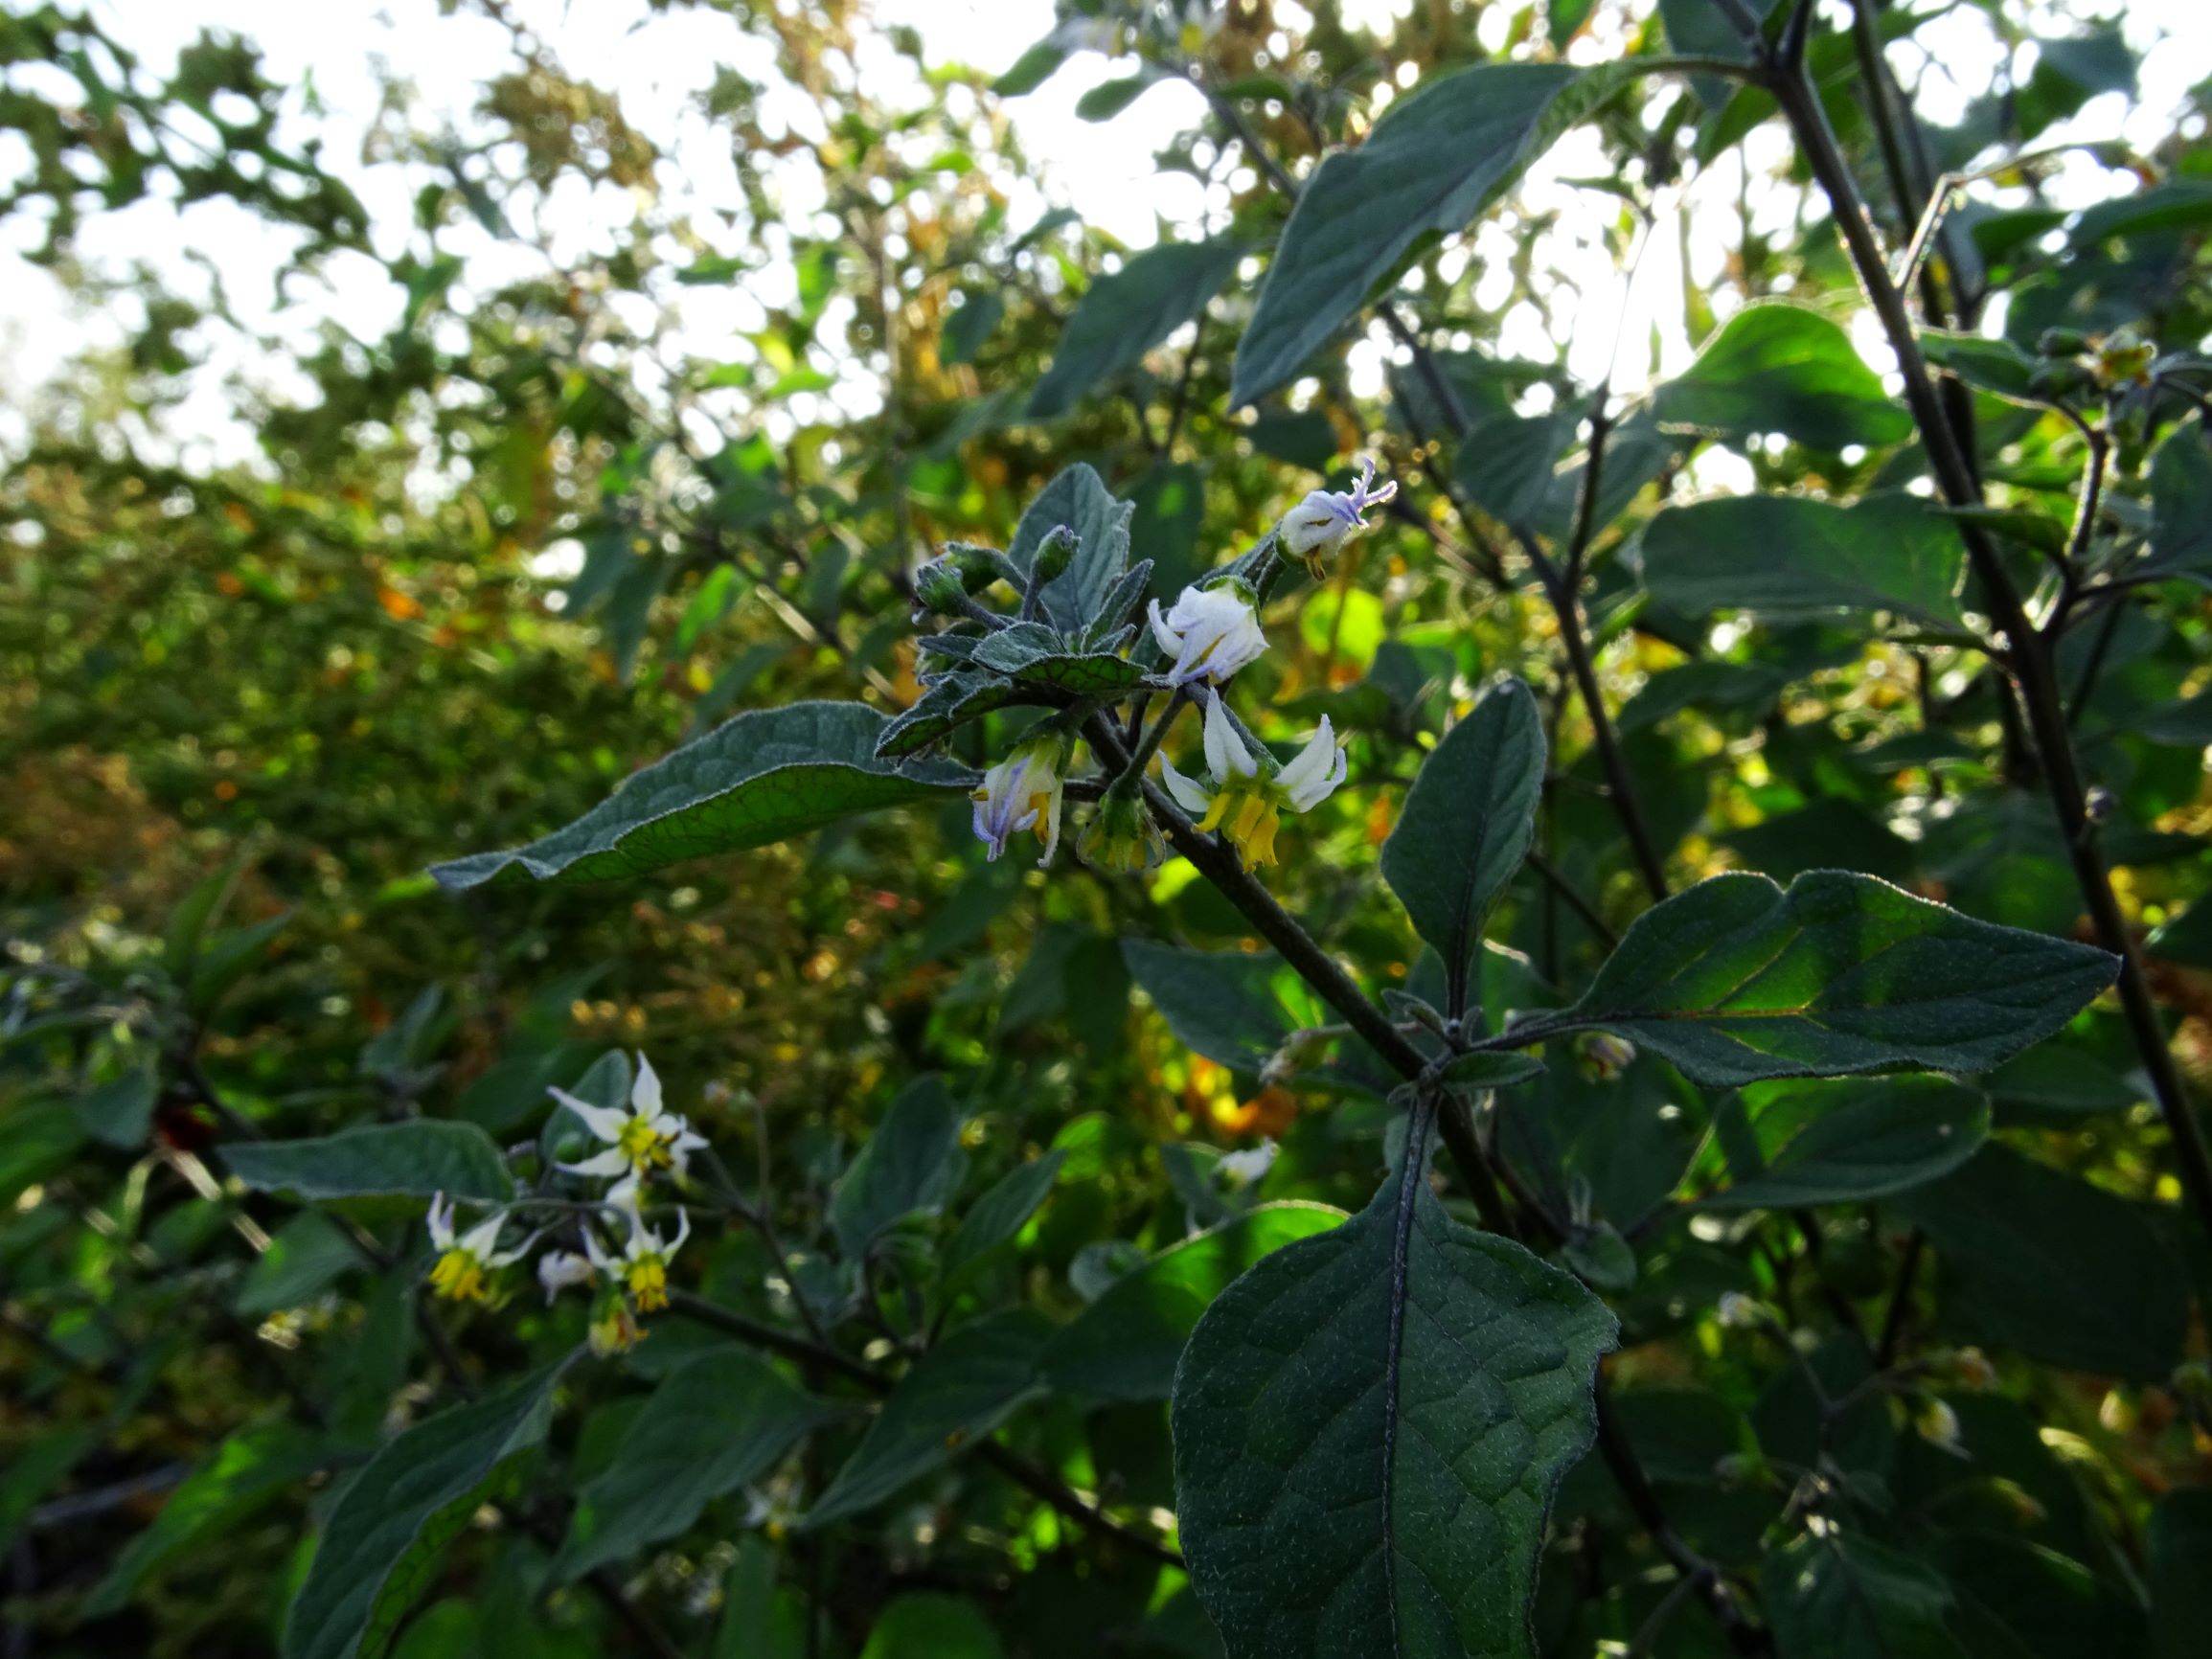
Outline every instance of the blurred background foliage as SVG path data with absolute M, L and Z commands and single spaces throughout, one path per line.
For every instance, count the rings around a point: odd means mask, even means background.
M 419 1204 L 359 1201 L 341 1227 L 226 1183 L 212 1146 L 430 1115 L 478 1124 L 503 1146 L 610 1048 L 646 1049 L 694 1122 L 806 1239 L 887 1101 L 926 1071 L 959 1100 L 969 1194 L 1041 1148 L 1066 1154 L 1052 1204 L 974 1295 L 1060 1316 L 1143 1255 L 1249 1200 L 1209 1173 L 1215 1153 L 1277 1139 L 1261 1194 L 1356 1205 L 1373 1183 L 1380 1117 L 1368 1105 L 1190 1054 L 1129 986 L 1124 934 L 1230 946 L 1244 923 L 1179 864 L 1144 884 L 990 864 L 969 834 L 965 803 L 608 886 L 438 892 L 425 868 L 532 838 L 599 801 L 618 780 L 731 712 L 811 697 L 916 695 L 909 573 L 947 539 L 1001 546 L 1041 485 L 1076 460 L 1134 504 L 1158 589 L 1247 548 L 1301 494 L 1372 446 L 1402 481 L 1402 512 L 1276 613 L 1261 685 L 1285 736 L 1325 711 L 1356 736 L 1354 784 L 1288 832 L 1272 883 L 1336 951 L 1409 968 L 1408 942 L 1372 878 L 1423 739 L 1499 670 L 1525 673 L 1544 700 L 1558 771 L 1539 848 L 1594 914 L 1545 885 L 1520 895 L 1493 1008 L 1566 982 L 1641 908 L 1554 623 L 1493 515 L 1574 443 L 1593 387 L 1567 344 L 1613 329 L 1591 270 L 1639 257 L 1656 196 L 1715 175 L 1736 210 L 1671 220 L 1686 245 L 1673 327 L 1696 345 L 1751 300 L 1785 296 L 1836 314 L 1856 303 L 1848 266 L 1757 93 L 1655 83 L 1596 123 L 1605 175 L 1578 182 L 1612 197 L 1585 246 L 1545 237 L 1554 210 L 1523 204 L 1502 241 L 1429 238 L 1399 285 L 1452 394 L 1490 439 L 1437 443 L 1441 389 L 1363 335 L 1323 353 L 1288 392 L 1228 410 L 1230 357 L 1285 205 L 1268 165 L 1301 174 L 1444 65 L 1655 50 L 1692 6 L 1452 0 L 1349 25 L 1328 5 L 1070 7 L 1059 44 L 991 80 L 846 1 L 650 4 L 709 14 L 757 67 L 720 69 L 696 106 L 734 167 L 711 219 L 666 189 L 668 141 L 498 0 L 453 8 L 509 34 L 510 63 L 464 122 L 422 106 L 394 63 L 363 162 L 410 179 L 411 220 L 379 228 L 313 140 L 313 92 L 271 83 L 250 41 L 212 27 L 172 66 L 76 5 L 19 5 L 0 18 L 1 214 L 80 305 L 123 323 L 39 387 L 14 386 L 0 495 L 0 1583 L 9 1653 L 273 1653 L 314 1515 L 379 1430 L 449 1402 L 408 1310 L 421 1269 Z M 1724 1289 L 1768 1297 L 1813 1346 L 1810 1366 L 1844 1389 L 1874 1345 L 1936 1352 L 1978 1336 L 2005 1369 L 1956 1395 L 1983 1466 L 1900 1430 L 1876 1394 L 1844 1464 L 1895 1514 L 1973 1511 L 1943 1548 L 1984 1604 L 1975 1653 L 2152 1652 L 2141 1590 L 2207 1519 L 2157 1499 L 2212 1459 L 2199 1315 L 2193 1369 L 2087 1363 L 2016 1337 L 2022 1299 L 2162 1294 L 2132 1270 L 2020 1284 L 1972 1266 L 1913 1275 L 1928 1231 L 1891 1203 L 1839 1206 L 1801 1233 L 1787 1216 L 1669 1205 L 1712 1104 L 1650 1060 L 1555 1067 L 1527 1136 L 1529 1168 L 1634 1243 L 1618 1367 L 1685 1529 L 1723 1557 L 1745 1550 L 1781 1506 L 1715 1471 L 1752 1436 L 1772 1453 L 1808 1361 L 1723 1334 L 1712 1316 Z M 1663 854 L 1677 875 L 1833 865 L 1878 874 L 1992 920 L 2071 934 L 2078 899 L 2009 698 L 1957 629 L 1653 593 L 1635 538 L 1659 502 L 1749 481 L 1827 494 L 1904 482 L 1914 449 L 1699 413 L 1699 437 L 1624 416 L 1589 601 L 1603 680 Z M 626 1561 L 615 1597 L 547 1588 L 552 1496 L 604 1467 L 637 1400 L 709 1334 L 670 1319 L 622 1366 L 577 1376 L 549 1452 L 424 1584 L 411 1655 L 1207 1653 L 1211 1635 L 1174 1574 L 1082 1548 L 1075 1528 L 1016 1486 L 972 1469 L 864 1524 L 793 1533 L 810 1454 Z M 1930 283 L 1947 318 L 2033 360 L 2046 328 L 2122 329 L 2177 351 L 2212 330 L 2204 278 L 2212 147 L 2201 88 L 2151 141 L 2097 153 L 2105 192 L 2135 209 L 2076 211 L 2044 195 L 2047 172 L 2004 171 L 1953 221 Z M 2174 583 L 2109 605 L 2060 653 L 2087 765 L 2111 801 L 2107 842 L 2180 1053 L 2201 1089 L 2212 1076 L 2201 590 Z M 2132 47 L 2096 11 L 1986 2 L 1860 11 L 1892 40 L 1970 12 L 2005 67 L 1953 125 L 1886 158 L 1869 118 L 1846 7 L 1813 44 L 1830 114 L 1889 234 L 1904 240 L 1894 184 L 2069 134 L 2135 84 Z M 356 333 L 340 309 L 279 383 L 220 375 L 251 450 L 196 460 L 214 340 L 255 330 L 252 306 L 217 285 L 78 261 L 74 239 L 147 196 L 229 202 L 285 236 L 288 295 L 337 261 L 370 260 L 406 296 L 395 327 Z M 1007 107 L 1051 97 L 1060 50 L 1123 49 L 1119 74 L 1083 96 L 1103 124 L 1158 82 L 1197 83 L 1198 116 L 1156 157 L 1230 247 L 1208 268 L 1106 286 L 1143 260 L 1038 190 Z M 1983 1082 L 2004 1137 L 2155 1227 L 2201 1290 L 2205 1261 L 2122 1027 L 2110 1009 Z M 1546 1567 L 1539 1625 L 1551 1652 L 1629 1640 L 1659 1595 L 1613 1493 L 1569 1483 Z M 2031 582 L 2039 547 L 2064 544 L 2083 434 L 2056 411 L 1980 390 L 1985 470 Z M 1089 1410 L 1054 1398 L 1007 1432 L 1028 1455 L 1140 1514 L 1173 1506 L 1156 1401 Z M 523 1295 L 451 1334 L 485 1381 L 577 1340 L 577 1312 Z M 733 1236 L 686 1273 L 730 1307 L 788 1310 L 760 1246 Z M 2152 512 L 2146 428 L 2116 396 L 2111 524 L 2139 535 Z M 690 289 L 760 295 L 758 325 L 702 350 L 672 303 Z M 585 187 L 627 203 L 613 233 L 579 248 L 561 205 Z M 229 1459 L 241 1475 L 179 1515 L 181 1481 Z M 1699 1612 L 1661 1650 L 1717 1650 Z

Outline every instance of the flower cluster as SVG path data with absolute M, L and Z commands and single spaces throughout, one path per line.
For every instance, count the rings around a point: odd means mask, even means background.
M 1161 666 L 1143 685 L 1173 695 L 1161 721 L 1172 721 L 1185 700 L 1203 706 L 1204 779 L 1188 777 L 1161 755 L 1160 778 L 1174 803 L 1197 819 L 1199 831 L 1223 835 L 1247 866 L 1272 865 L 1282 814 L 1308 812 L 1331 795 L 1346 777 L 1346 755 L 1326 716 L 1293 760 L 1282 763 L 1249 738 L 1228 709 L 1224 693 L 1234 676 L 1266 653 L 1268 641 L 1259 614 L 1263 594 L 1242 573 L 1249 559 L 1232 571 L 1186 587 L 1167 608 L 1152 600 L 1147 616 Z M 1048 718 L 987 771 L 972 794 L 974 832 L 995 861 L 1019 832 L 1033 831 L 1044 845 L 1039 866 L 1049 866 L 1059 844 L 1075 738 L 1059 718 Z M 1324 575 L 1323 560 L 1368 525 L 1364 512 L 1395 499 L 1396 483 L 1374 484 L 1375 464 L 1367 460 L 1350 491 L 1312 490 L 1283 517 L 1259 554 L 1272 569 L 1273 548 L 1304 559 L 1316 579 Z M 1131 774 L 1112 781 L 1077 843 L 1081 857 L 1098 868 L 1138 871 L 1158 861 L 1163 844 Z M 1140 752 L 1149 758 L 1162 732 L 1148 739 Z
M 680 1183 L 688 1172 L 689 1155 L 707 1145 L 683 1117 L 665 1110 L 660 1081 L 649 1060 L 640 1054 L 627 1107 L 598 1107 L 556 1087 L 547 1091 L 605 1148 L 580 1162 L 553 1167 L 565 1175 L 612 1181 L 597 1198 L 583 1203 L 525 1198 L 496 1211 L 464 1233 L 455 1231 L 452 1202 L 440 1193 L 429 1207 L 428 1231 L 438 1255 L 428 1278 L 433 1293 L 453 1301 L 490 1302 L 499 1273 L 526 1256 L 549 1229 L 536 1231 L 509 1249 L 498 1246 L 515 1212 L 536 1203 L 584 1212 L 574 1227 L 582 1249 L 554 1248 L 539 1255 L 535 1271 L 549 1307 L 564 1290 L 583 1289 L 594 1295 L 588 1340 L 595 1353 L 621 1352 L 644 1336 L 637 1317 L 668 1307 L 669 1265 L 690 1235 L 690 1216 L 680 1209 L 673 1238 L 666 1238 L 644 1218 L 643 1202 L 650 1184 L 664 1176 Z

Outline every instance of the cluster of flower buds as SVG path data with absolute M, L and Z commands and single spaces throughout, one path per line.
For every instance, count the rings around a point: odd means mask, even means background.
M 1283 812 L 1307 813 L 1331 795 L 1346 777 L 1346 755 L 1326 716 L 1291 761 L 1282 763 L 1249 737 L 1228 710 L 1224 691 L 1234 676 L 1265 655 L 1268 643 L 1260 616 L 1261 593 L 1239 574 L 1223 574 L 1184 588 L 1169 607 L 1152 600 L 1147 616 L 1162 666 L 1147 684 L 1175 694 L 1168 717 L 1185 697 L 1202 704 L 1206 775 L 1195 780 L 1161 757 L 1161 779 L 1173 800 L 1205 831 L 1223 834 L 1248 867 L 1272 863 Z M 1035 832 L 1043 846 L 1040 866 L 1049 866 L 1058 847 L 1075 739 L 1058 721 L 1047 720 L 989 769 L 972 794 L 974 832 L 995 861 L 1018 832 Z M 1029 571 L 1018 579 L 1005 556 L 964 546 L 949 548 L 917 576 L 916 595 L 928 609 L 1005 625 L 982 613 L 974 596 L 999 579 L 1026 589 L 1021 621 L 1031 619 L 1041 585 L 1064 569 L 1075 542 L 1062 531 L 1040 541 Z M 1371 460 L 1349 491 L 1312 490 L 1282 517 L 1268 540 L 1274 548 L 1304 560 L 1317 580 L 1325 574 L 1323 561 L 1367 525 L 1365 511 L 1395 499 L 1395 483 L 1375 486 Z M 1133 778 L 1121 778 L 1107 786 L 1077 844 L 1079 854 L 1096 868 L 1129 871 L 1148 869 L 1163 855 L 1163 841 Z
M 549 1306 L 563 1292 L 575 1288 L 594 1295 L 588 1340 L 595 1353 L 626 1351 L 644 1335 L 637 1317 L 667 1307 L 669 1264 L 690 1235 L 690 1215 L 680 1211 L 674 1237 L 667 1239 L 645 1221 L 642 1203 L 650 1184 L 664 1176 L 679 1183 L 688 1171 L 689 1155 L 707 1145 L 682 1116 L 665 1110 L 659 1078 L 641 1053 L 627 1107 L 598 1107 L 557 1087 L 547 1091 L 604 1148 L 579 1163 L 556 1165 L 563 1174 L 611 1182 L 596 1200 L 595 1213 L 577 1223 L 582 1250 L 556 1247 L 538 1255 L 536 1273 Z M 434 1293 L 450 1300 L 489 1302 L 500 1272 L 527 1256 L 548 1230 L 535 1231 L 507 1250 L 498 1247 L 516 1208 L 504 1206 L 466 1232 L 455 1233 L 452 1203 L 440 1193 L 429 1207 L 428 1229 L 438 1256 L 428 1279 Z

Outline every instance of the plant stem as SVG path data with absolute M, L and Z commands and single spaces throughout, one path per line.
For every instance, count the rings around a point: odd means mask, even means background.
M 2181 1181 L 2203 1227 L 2212 1233 L 2212 1157 L 2174 1059 L 2129 926 L 2112 888 L 2093 826 L 2087 817 L 2085 792 L 2048 644 L 2031 623 L 1997 551 L 1978 525 L 1964 519 L 1958 524 L 1970 564 L 2008 646 L 2007 662 L 2019 690 L 2050 798 L 2098 943 L 2120 959 L 2117 986 L 2123 1011 L 2167 1124 Z M 1769 62 L 1768 83 L 1826 196 L 1857 274 L 1896 356 L 1906 398 L 1939 489 L 1951 507 L 1980 507 L 1980 486 L 1946 415 L 1901 293 L 1892 281 L 1870 218 L 1811 83 L 1801 72 L 1781 73 Z

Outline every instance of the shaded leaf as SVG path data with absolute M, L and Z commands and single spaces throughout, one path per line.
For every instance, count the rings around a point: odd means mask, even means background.
M 1599 1025 L 1656 1053 L 1700 1082 L 1730 1086 L 1772 1077 L 1825 1076 L 1911 1068 L 1969 1073 L 1987 1069 L 2059 1029 L 2113 979 L 2117 963 L 2106 952 L 2057 939 L 1974 920 L 1863 875 L 1820 870 L 1801 875 L 1786 890 L 1765 876 L 1744 874 L 1716 875 L 1639 916 L 1575 1008 L 1518 1027 L 1525 1037 Z
M 1179 328 L 1197 317 L 1232 273 L 1245 249 L 1234 240 L 1218 240 L 1191 243 L 1163 243 L 1135 255 L 1118 271 L 1097 278 L 1083 295 L 1062 331 L 1056 356 L 1031 394 L 1026 412 L 1031 419 L 1049 419 L 1063 413 L 1102 380 L 1136 363 Z
M 1989 1136 L 1990 1109 L 1986 1099 L 1973 1091 L 1937 1079 L 1912 1079 L 1872 1083 L 1819 1084 L 1794 1090 L 1761 1113 L 1756 1125 L 1761 1143 L 1780 1142 L 1758 1169 L 1737 1170 L 1726 1188 L 1699 1195 L 1699 1207 L 1717 1210 L 1779 1209 L 1859 1200 L 1899 1193 L 1947 1174 L 1970 1159 Z
M 2201 421 L 2181 424 L 2160 444 L 2152 462 L 2152 525 L 2148 554 L 2138 568 L 2141 574 L 2173 574 L 2212 587 L 2212 449 Z
M 952 1330 L 928 1351 L 896 1386 L 859 1444 L 807 1516 L 807 1524 L 815 1528 L 871 1508 L 950 1459 L 958 1449 L 991 1434 L 1019 1404 L 1042 1390 L 1036 1360 L 1051 1325 L 1032 1309 L 1015 1308 L 986 1316 Z
M 1360 307 L 1425 234 L 1460 232 L 1504 192 L 1536 156 L 1622 83 L 1611 71 L 1579 72 L 1561 65 L 1487 64 L 1436 77 L 1391 105 L 1360 147 L 1330 154 L 1307 182 L 1284 233 L 1236 354 L 1231 407 L 1252 401 L 1295 377 L 1310 357 Z
M 581 1489 L 567 1539 L 555 1570 L 567 1580 L 685 1532 L 710 1502 L 765 1475 L 814 1428 L 841 1415 L 838 1407 L 795 1389 L 764 1360 L 736 1349 L 720 1349 L 689 1360 L 669 1373 L 631 1419 L 607 1467 Z
M 988 1255 L 1013 1239 L 1049 1195 L 1066 1157 L 1065 1149 L 1056 1148 L 1009 1171 L 971 1205 L 944 1253 L 942 1263 L 942 1282 L 949 1290 Z
M 1830 453 L 1851 445 L 1879 446 L 1902 443 L 1913 436 L 1912 419 L 1858 354 L 1843 328 L 1818 313 L 1784 301 L 1747 305 L 1722 327 L 1682 375 L 1659 388 L 1653 402 L 1655 418 L 1664 425 L 1686 426 L 1741 443 L 1755 434 L 1777 433 Z
M 1775 618 L 1808 616 L 1835 610 L 1885 611 L 1951 627 L 1961 624 L 1958 597 L 1964 557 L 1956 527 L 1939 511 L 1920 498 L 1899 495 L 1867 497 L 1847 508 L 1801 496 L 1755 495 L 1711 499 L 1664 510 L 1645 529 L 1641 542 L 1643 580 L 1654 600 L 1671 609 L 1699 617 L 1720 609 L 1742 609 Z
M 1819 1535 L 1807 1534 L 1772 1557 L 1761 1571 L 1762 1600 L 1782 1659 L 1954 1659 L 1961 1649 L 1946 1622 L 1954 1601 L 1949 1586 L 1930 1567 L 1852 1532 L 1834 1529 Z
M 946 762 L 885 761 L 875 753 L 886 717 L 858 703 L 807 702 L 743 714 L 633 775 L 605 801 L 568 826 L 517 850 L 470 855 L 435 866 L 431 872 L 448 891 L 465 891 L 517 868 L 533 877 L 587 880 L 640 875 L 679 860 L 761 846 L 806 832 L 853 813 L 909 803 L 972 786 L 972 775 Z
M 226 1144 L 219 1150 L 232 1174 L 256 1191 L 287 1193 L 311 1200 L 377 1195 L 426 1197 L 442 1193 L 452 1198 L 488 1203 L 502 1203 L 513 1197 L 513 1183 L 496 1146 L 476 1125 L 419 1118 L 399 1123 L 365 1125 L 331 1136 L 300 1140 Z
M 1492 687 L 1425 758 L 1380 857 L 1382 875 L 1408 913 L 1420 937 L 1439 954 L 1448 977 L 1448 1017 L 1465 1011 L 1468 968 L 1492 906 L 1514 876 L 1527 852 L 1545 774 L 1546 751 L 1540 716 L 1525 683 L 1511 678 Z
M 1068 567 L 1045 585 L 1042 598 L 1046 618 L 1061 634 L 1073 638 L 1097 619 L 1127 566 L 1132 505 L 1115 499 L 1089 465 L 1079 463 L 1057 474 L 1025 509 L 1007 557 L 1026 578 L 1041 542 L 1054 529 L 1064 525 L 1077 535 L 1079 546 Z
M 911 1214 L 941 1212 L 956 1189 L 962 1167 L 958 1154 L 959 1115 L 941 1079 L 925 1076 L 898 1096 L 884 1121 L 858 1152 L 832 1193 L 828 1216 L 841 1252 L 848 1261 L 857 1261 L 885 1230 Z
M 1122 941 L 1122 953 L 1133 979 L 1152 998 L 1176 1038 L 1197 1054 L 1235 1070 L 1256 1071 L 1281 1045 L 1293 1029 L 1273 982 L 1285 965 L 1271 952 L 1202 951 L 1133 938 Z
M 1088 1399 L 1128 1401 L 1168 1398 L 1187 1339 L 1206 1308 L 1229 1284 L 1275 1250 L 1337 1226 L 1345 1217 L 1339 1209 L 1305 1202 L 1266 1204 L 1174 1246 L 1112 1283 L 1077 1318 L 1055 1332 L 1041 1355 L 1042 1370 L 1056 1390 Z

